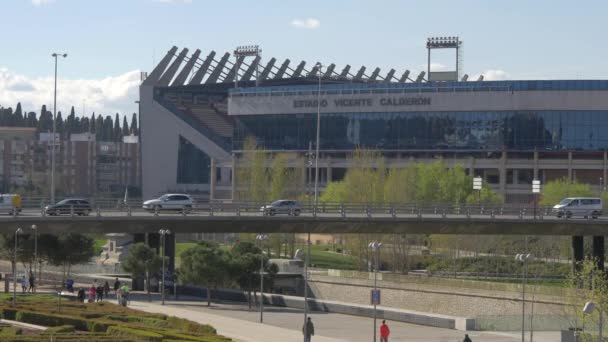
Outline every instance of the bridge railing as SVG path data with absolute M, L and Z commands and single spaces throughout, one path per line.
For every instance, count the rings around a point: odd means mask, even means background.
M 387 218 L 407 217 L 432 218 L 479 217 L 492 218 L 499 217 L 521 218 L 542 220 L 547 216 L 556 216 L 551 207 L 541 207 L 501 204 L 497 205 L 475 204 L 458 205 L 444 204 L 396 203 L 334 203 L 322 202 L 317 206 L 307 203 L 303 203 L 299 206 L 286 211 L 276 211 L 271 214 L 280 214 L 335 217 L 383 217 Z M 90 200 L 90 210 L 87 214 L 105 215 L 109 214 L 118 215 L 130 215 L 146 213 L 156 215 L 174 214 L 191 215 L 232 215 L 237 216 L 244 215 L 248 216 L 270 214 L 261 208 L 269 203 L 245 202 L 232 202 L 228 203 L 212 202 L 198 202 L 191 206 L 169 208 L 158 205 L 157 207 L 143 208 L 141 199 L 130 199 L 125 203 L 123 199 L 111 198 L 95 198 Z M 50 202 L 45 198 L 30 197 L 22 200 L 22 209 L 31 214 L 37 210 L 44 216 L 46 205 Z M 82 209 L 75 205 L 74 210 L 63 210 L 62 214 L 71 213 L 81 214 Z

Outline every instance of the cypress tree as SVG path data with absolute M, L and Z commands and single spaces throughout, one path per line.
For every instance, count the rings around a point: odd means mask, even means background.
M 13 116 L 13 120 L 12 124 L 13 126 L 22 127 L 24 126 L 24 117 L 23 115 L 21 103 L 20 102 L 18 103 Z
M 112 117 L 109 115 L 107 115 L 103 122 L 103 133 L 102 137 L 103 141 L 112 141 L 114 140 L 113 133 L 114 133 Z
M 113 131 L 113 141 L 115 141 L 117 142 L 121 140 L 122 133 L 120 125 L 119 113 L 116 113 L 113 125 L 114 126 Z
M 132 116 L 130 128 L 131 132 L 133 135 L 137 135 L 139 134 L 137 117 L 136 113 L 133 113 Z
M 103 141 L 104 135 L 104 120 L 103 118 L 99 113 L 95 123 L 96 131 L 96 137 L 97 141 Z
M 90 123 L 89 118 L 85 117 L 84 116 L 81 120 L 80 125 L 80 132 L 90 132 L 91 126 L 90 128 Z
M 90 119 L 89 120 L 89 132 L 94 133 L 96 133 L 96 121 L 95 114 L 94 111 Z
M 126 116 L 123 116 L 122 132 L 122 136 L 128 136 L 130 132 Z

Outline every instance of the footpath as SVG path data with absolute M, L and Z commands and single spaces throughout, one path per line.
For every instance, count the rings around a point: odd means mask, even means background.
M 217 330 L 218 334 L 231 338 L 239 342 L 272 342 L 301 341 L 303 337 L 301 332 L 264 324 L 257 323 L 199 311 L 195 312 L 191 310 L 165 305 L 159 305 L 155 297 L 156 302 L 136 301 L 131 301 L 130 307 L 135 309 L 153 313 L 161 313 L 187 319 L 198 323 L 211 325 Z M 315 336 L 313 340 L 316 342 L 348 342 L 345 340 L 336 339 L 320 336 Z

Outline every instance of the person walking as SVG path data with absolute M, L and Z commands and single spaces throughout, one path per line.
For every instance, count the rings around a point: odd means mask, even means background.
M 388 339 L 390 334 L 390 330 L 384 319 L 380 327 L 380 342 L 388 342 Z
M 110 287 L 108 281 L 105 281 L 103 289 L 104 289 L 104 297 L 108 298 L 109 293 L 110 291 Z
M 311 337 L 314 336 L 314 325 L 312 321 L 311 322 L 311 317 L 308 317 L 308 319 L 304 326 L 303 326 L 302 330 L 305 337 L 305 342 L 311 342 Z
M 21 280 L 22 289 L 22 293 L 25 293 L 27 289 L 27 281 L 25 275 L 24 275 Z
M 463 342 L 472 342 L 472 341 L 468 334 L 465 334 L 465 336 L 463 340 Z
M 35 278 L 33 272 L 30 271 L 29 276 L 29 287 L 28 291 L 32 293 L 35 293 Z
M 118 277 L 115 278 L 114 287 L 114 291 L 117 296 L 118 299 L 118 292 L 117 292 L 120 288 L 121 287 L 121 283 L 118 278 Z
M 96 289 L 94 285 L 91 285 L 88 292 L 88 302 L 91 303 L 95 301 L 96 291 Z

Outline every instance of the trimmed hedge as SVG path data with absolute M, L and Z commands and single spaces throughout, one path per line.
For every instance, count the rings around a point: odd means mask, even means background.
M 9 327 L 4 327 L 0 328 L 0 336 L 3 339 L 8 336 L 14 336 L 21 335 L 22 333 L 22 329 L 17 327 L 7 326 Z
M 28 311 L 18 311 L 15 317 L 16 320 L 22 322 L 39 325 L 50 327 L 65 325 L 72 325 L 78 330 L 88 331 L 89 321 L 83 319 L 72 317 L 40 313 Z
M 109 335 L 132 338 L 138 340 L 149 342 L 163 342 L 163 336 L 157 333 L 125 327 L 119 326 L 112 326 L 108 328 L 107 333 Z
M 3 308 L 1 313 L 3 319 L 11 320 L 15 320 L 15 317 L 18 310 L 10 308 Z

